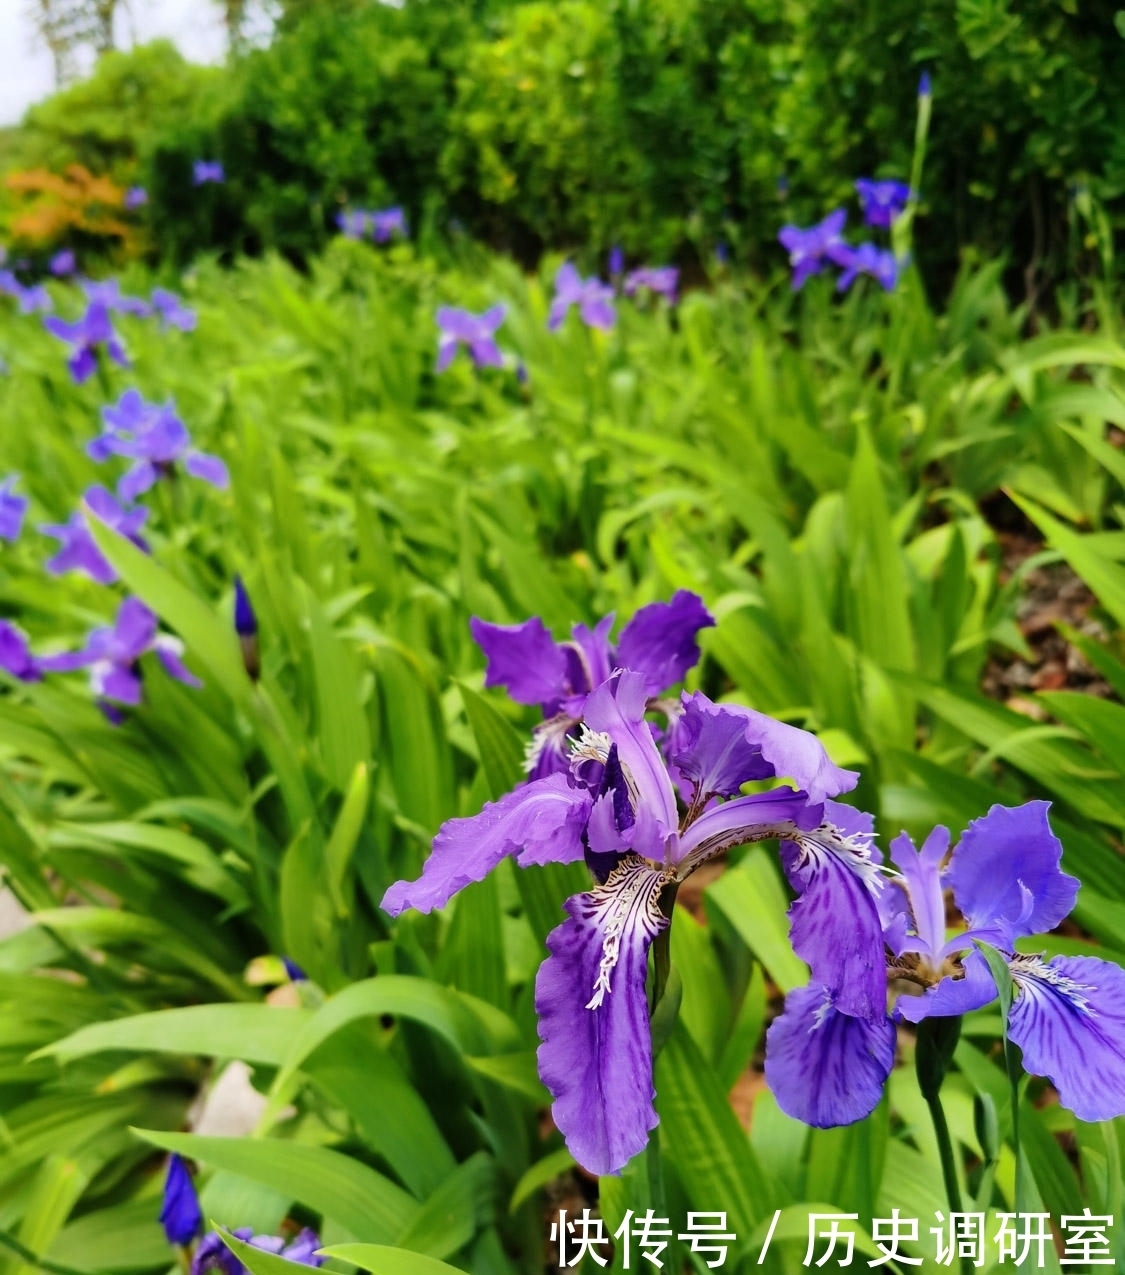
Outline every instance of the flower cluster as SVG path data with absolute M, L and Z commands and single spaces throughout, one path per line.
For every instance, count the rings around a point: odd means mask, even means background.
M 355 209 L 341 211 L 336 218 L 338 228 L 347 239 L 362 240 L 370 237 L 374 243 L 381 245 L 391 241 L 393 237 L 408 238 L 408 228 L 404 210 L 398 205 L 380 210 Z
M 203 1224 L 202 1212 L 188 1168 L 179 1154 L 172 1154 L 169 1158 L 159 1219 L 169 1244 L 185 1250 L 192 1246 Z M 236 1228 L 230 1234 L 256 1248 L 305 1266 L 320 1267 L 325 1259 L 316 1254 L 322 1243 L 317 1234 L 306 1226 L 291 1240 L 271 1235 L 254 1235 L 252 1228 Z M 250 1275 L 247 1270 L 216 1231 L 204 1235 L 195 1246 L 190 1259 L 189 1275 L 204 1275 L 212 1270 L 225 1275 Z
M 1057 924 L 1071 907 L 1077 883 L 1058 868 L 1061 848 L 1046 823 L 1046 803 L 994 810 L 971 826 L 942 874 L 949 834 L 937 829 L 918 855 L 905 837 L 893 843 L 897 871 L 882 863 L 870 816 L 835 799 L 856 786 L 858 774 L 836 767 L 814 735 L 745 707 L 712 701 L 701 693 L 669 694 L 699 658 L 698 632 L 714 622 L 698 596 L 681 591 L 669 603 L 642 608 L 611 644 L 612 616 L 557 643 L 538 619 L 509 627 L 473 620 L 473 634 L 488 658 L 486 686 L 504 686 L 517 703 L 542 705 L 544 718 L 529 749 L 527 781 L 474 816 L 449 820 L 439 831 L 419 879 L 392 884 L 381 904 L 388 913 L 434 910 L 510 855 L 522 866 L 585 861 L 595 881 L 591 889 L 568 899 L 536 981 L 540 1076 L 554 1099 L 553 1116 L 576 1160 L 593 1173 L 615 1173 L 643 1148 L 656 1122 L 646 979 L 650 948 L 668 931 L 676 889 L 695 869 L 734 846 L 771 839 L 779 844 L 782 869 L 796 898 L 789 910 L 791 945 L 810 970 L 810 985 L 792 993 L 767 1036 L 766 1075 L 783 1111 L 824 1128 L 863 1119 L 876 1105 L 895 1060 L 896 1024 L 975 1008 L 997 995 L 987 965 L 971 944 L 982 939 L 1006 952 L 1018 998 L 1010 1026 L 1030 1068 L 1052 1077 L 1063 1101 L 1084 1117 L 1102 1119 L 1125 1110 L 1125 971 L 1089 957 L 1044 960 L 1015 954 L 1014 940 Z M 946 943 L 942 889 L 948 884 L 965 914 L 968 930 Z M 922 994 L 888 1005 L 888 982 L 906 979 Z M 763 780 L 776 786 L 745 796 L 744 785 Z
M 793 271 L 791 287 L 798 291 L 809 276 L 822 272 L 830 263 L 841 270 L 836 284 L 839 291 L 846 291 L 861 273 L 872 277 L 888 292 L 897 285 L 900 265 L 893 252 L 868 241 L 853 246 L 841 237 L 847 217 L 846 209 L 836 209 L 819 223 L 806 229 L 790 224 L 783 227 L 778 236 L 782 245 L 788 252 Z M 860 179 L 855 184 L 862 208 L 865 222 L 869 227 L 889 231 L 910 200 L 911 188 L 897 181 Z

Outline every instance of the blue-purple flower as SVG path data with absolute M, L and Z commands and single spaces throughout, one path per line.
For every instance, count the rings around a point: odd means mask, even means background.
M 222 163 L 218 161 L 195 160 L 193 164 L 193 185 L 198 186 L 206 184 L 222 184 L 226 178 Z
M 662 695 L 681 680 L 699 660 L 698 632 L 716 623 L 698 595 L 682 589 L 668 602 L 655 602 L 640 608 L 625 626 L 614 646 L 609 637 L 615 619 L 611 612 L 590 629 L 577 623 L 569 641 L 556 642 L 538 616 L 516 625 L 498 625 L 474 617 L 470 624 L 472 636 L 487 657 L 486 687 L 503 686 L 517 703 L 541 706 L 545 721 L 535 728 L 525 764 L 531 779 L 569 770 L 571 735 L 580 725 L 586 697 L 620 667 L 644 674 L 650 700 Z
M 51 274 L 58 278 L 64 278 L 74 274 L 77 267 L 76 255 L 72 249 L 63 249 L 52 256 L 47 267 Z
M 373 239 L 376 244 L 384 244 L 396 235 L 406 239 L 408 232 L 404 210 L 400 207 L 395 206 L 381 210 L 376 210 L 371 213 L 371 227 Z
M 577 306 L 583 321 L 587 326 L 607 330 L 614 326 L 616 319 L 613 288 L 594 277 L 583 280 L 572 263 L 564 262 L 558 270 L 555 281 L 555 295 L 550 307 L 547 326 L 550 331 L 556 331 L 572 306 Z
M 190 1173 L 183 1159 L 173 1152 L 169 1157 L 163 1195 L 163 1201 L 159 1220 L 164 1229 L 169 1244 L 185 1246 L 191 1242 L 202 1227 L 202 1213 Z
M 76 511 L 66 524 L 40 524 L 39 531 L 62 542 L 60 549 L 44 566 L 51 575 L 60 575 L 72 571 L 81 571 L 100 584 L 113 584 L 118 578 L 117 572 L 101 553 L 90 532 L 87 519 L 90 514 L 147 552 L 147 545 L 139 534 L 149 512 L 145 507 L 126 510 L 105 487 L 95 485 L 86 490 L 83 497 L 85 509 Z
M 136 597 L 128 597 L 121 603 L 113 625 L 96 628 L 88 636 L 85 646 L 77 651 L 40 658 L 38 667 L 48 672 L 69 672 L 88 668 L 91 688 L 98 700 L 132 707 L 141 703 L 143 698 L 140 659 L 153 651 L 169 676 L 196 689 L 203 684 L 183 663 L 183 643 L 173 636 L 159 633 L 155 614 Z
M 99 464 L 113 455 L 128 457 L 134 462 L 118 484 L 118 495 L 124 502 L 131 502 L 152 487 L 159 478 L 173 475 L 175 466 L 181 464 L 187 473 L 221 489 L 230 485 L 226 464 L 219 458 L 192 448 L 189 431 L 176 414 L 171 402 L 161 405 L 146 403 L 138 391 L 132 388 L 124 393 L 117 404 L 101 409 L 106 430 L 87 445 L 87 454 Z
M 19 475 L 10 475 L 0 482 L 0 538 L 13 542 L 17 540 L 21 533 L 24 519 L 29 502 L 27 497 L 16 494 L 14 488 L 19 479 Z
M 766 1076 L 783 1110 L 804 1122 L 825 1128 L 863 1118 L 876 1104 L 893 1063 L 896 1020 L 916 1023 L 930 1016 L 958 1016 L 988 1004 L 997 994 L 994 978 L 974 941 L 985 941 L 1005 955 L 1015 988 L 1008 1033 L 1021 1050 L 1026 1070 L 1050 1078 L 1062 1103 L 1083 1120 L 1106 1120 L 1125 1113 L 1125 970 L 1115 963 L 1089 957 L 1043 957 L 1016 953 L 1016 940 L 1054 929 L 1072 909 L 1080 883 L 1060 869 L 1062 849 L 1047 820 L 1048 802 L 1034 801 L 1013 809 L 997 805 L 969 826 L 945 864 L 951 834 L 937 826 L 918 851 L 904 833 L 890 847 L 899 872 L 890 876 L 881 899 L 887 978 L 916 993 L 899 995 L 892 1013 L 859 1014 L 841 1009 L 837 995 L 814 979 L 809 986 L 787 997 L 785 1010 L 768 1031 Z M 946 889 L 965 920 L 966 929 L 946 940 Z
M 736 844 L 782 838 L 800 849 L 805 897 L 821 890 L 821 877 L 849 874 L 869 855 L 865 837 L 854 838 L 826 821 L 826 799 L 855 785 L 857 776 L 832 765 L 816 737 L 742 707 L 714 704 L 698 693 L 667 707 L 672 726 L 661 752 L 648 719 L 650 678 L 644 673 L 620 668 L 583 699 L 583 735 L 572 744 L 568 771 L 532 780 L 470 818 L 451 820 L 441 827 L 419 880 L 393 884 L 382 901 L 388 913 L 439 908 L 462 886 L 481 879 L 506 856 L 524 866 L 585 860 L 598 884 L 566 901 L 567 919 L 547 937 L 548 953 L 536 980 L 540 1075 L 554 1099 L 553 1115 L 573 1155 L 590 1173 L 616 1173 L 644 1146 L 657 1119 L 653 1106 L 652 1051 L 645 983 L 650 944 L 669 923 L 661 898 L 702 864 Z M 825 956 L 814 942 L 801 952 L 857 1011 L 867 1012 L 871 975 L 838 946 Z M 749 796 L 737 795 L 749 780 L 785 777 L 799 784 Z M 879 919 L 875 895 L 867 895 L 863 912 L 878 935 Z M 851 914 L 820 923 L 842 934 L 858 920 Z
M 36 682 L 42 679 L 42 670 L 38 661 L 32 654 L 26 633 L 17 626 L 6 620 L 0 622 L 0 668 L 16 679 L 25 683 Z
M 84 316 L 71 324 L 52 315 L 43 321 L 48 332 L 71 346 L 72 352 L 67 365 L 76 384 L 81 384 L 97 371 L 99 353 L 103 352 L 121 367 L 129 366 L 125 351 L 110 321 L 107 307 L 99 301 L 91 301 Z
M 173 327 L 186 332 L 194 330 L 197 322 L 195 312 L 184 305 L 179 297 L 169 290 L 159 287 L 154 289 L 151 295 L 151 312 L 159 318 L 163 328 Z
M 366 234 L 369 217 L 368 211 L 360 208 L 355 210 L 341 210 L 336 216 L 336 222 L 339 229 L 346 239 L 362 240 Z
M 889 230 L 897 217 L 901 214 L 910 198 L 911 192 L 909 185 L 893 180 L 877 180 L 860 178 L 856 180 L 855 185 L 861 203 L 866 224 L 874 228 Z
M 148 194 L 145 188 L 138 185 L 129 188 L 126 192 L 123 201 L 124 207 L 129 210 L 135 210 L 141 208 L 148 202 Z
M 623 274 L 625 266 L 625 259 L 624 252 L 620 245 L 614 245 L 611 249 L 608 256 L 608 273 L 611 279 L 617 279 Z
M 100 304 L 108 310 L 140 317 L 149 317 L 152 312 L 150 305 L 140 297 L 133 297 L 122 293 L 117 279 L 97 280 L 79 279 L 80 286 L 89 302 Z
M 837 289 L 842 292 L 848 289 L 859 274 L 866 274 L 873 278 L 887 291 L 892 291 L 897 283 L 899 265 L 892 251 L 878 248 L 874 243 L 866 242 L 854 247 L 846 244 L 837 245 L 832 252 L 832 259 L 842 272 L 837 281 Z
M 21 284 L 13 270 L 0 270 L 0 293 L 11 296 L 17 303 L 21 314 L 40 312 L 47 313 L 53 309 L 53 303 L 49 294 L 43 285 L 26 286 Z
M 624 282 L 624 291 L 627 296 L 634 296 L 638 291 L 646 290 L 654 295 L 662 296 L 673 305 L 677 298 L 679 272 L 677 267 L 643 267 L 629 273 Z
M 505 319 L 507 308 L 505 304 L 497 304 L 479 315 L 463 309 L 443 306 L 437 310 L 436 319 L 439 330 L 439 341 L 435 373 L 444 372 L 450 365 L 460 345 L 465 345 L 474 364 L 478 367 L 502 367 L 505 359 L 494 339 L 494 334 Z
M 232 1233 L 234 1237 L 262 1250 L 282 1257 L 290 1261 L 312 1267 L 320 1267 L 325 1259 L 315 1254 L 322 1245 L 317 1233 L 305 1227 L 290 1242 L 279 1236 L 254 1235 L 250 1227 L 236 1228 Z M 204 1275 L 213 1270 L 221 1271 L 223 1275 L 249 1275 L 247 1269 L 238 1259 L 217 1232 L 209 1232 L 204 1236 L 192 1257 L 189 1275 Z
M 800 289 L 808 277 L 821 272 L 833 258 L 833 252 L 843 245 L 842 233 L 847 217 L 846 210 L 838 209 L 829 214 L 824 220 L 807 229 L 802 229 L 794 225 L 787 225 L 782 228 L 778 237 L 783 247 L 788 251 L 790 264 L 793 268 L 791 287 L 795 292 Z

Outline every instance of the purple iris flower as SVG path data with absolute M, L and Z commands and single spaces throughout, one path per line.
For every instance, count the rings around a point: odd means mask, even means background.
M 587 326 L 607 330 L 614 326 L 616 319 L 613 288 L 595 277 L 583 280 L 574 266 L 566 261 L 558 270 L 555 281 L 555 296 L 551 303 L 547 326 L 551 332 L 560 328 L 571 306 L 577 306 L 583 321 Z
M 110 321 L 107 307 L 101 302 L 91 301 L 85 315 L 71 324 L 53 315 L 43 321 L 47 331 L 72 346 L 72 355 L 67 363 L 75 384 L 81 384 L 94 374 L 98 366 L 98 353 L 102 350 L 121 367 L 129 366 L 124 349 Z
M 173 1153 L 169 1157 L 165 1182 L 162 1208 L 159 1218 L 169 1243 L 173 1245 L 186 1246 L 192 1241 L 202 1226 L 202 1213 L 190 1174 L 184 1161 L 178 1154 Z
M 341 210 L 336 216 L 336 223 L 344 237 L 356 240 L 361 240 L 365 237 L 370 215 L 368 211 L 361 209 L 356 210 Z
M 854 183 L 862 206 L 865 223 L 873 228 L 889 230 L 893 222 L 903 211 L 911 195 L 910 185 L 892 180 L 877 180 L 860 178 Z
M 21 314 L 25 315 L 36 312 L 50 312 L 53 308 L 53 303 L 49 294 L 43 285 L 27 286 L 22 285 L 12 270 L 0 270 L 0 293 L 11 296 L 17 303 Z
M 531 780 L 570 770 L 570 733 L 580 725 L 586 697 L 618 668 L 629 668 L 645 676 L 649 698 L 659 697 L 680 681 L 699 660 L 698 632 L 716 623 L 698 595 L 682 589 L 668 602 L 655 602 L 639 609 L 622 631 L 615 646 L 608 638 L 615 619 L 611 612 L 592 629 L 575 624 L 570 641 L 556 642 L 538 616 L 518 625 L 499 625 L 473 618 L 470 624 L 472 636 L 487 658 L 486 687 L 503 686 L 517 703 L 541 706 L 545 721 L 535 728 L 525 763 Z
M 21 534 L 23 522 L 29 502 L 27 497 L 15 494 L 14 488 L 19 479 L 18 475 L 10 475 L 0 482 L 0 538 L 13 542 L 17 540 Z
M 478 315 L 463 309 L 442 306 L 437 310 L 436 319 L 440 331 L 438 353 L 434 372 L 441 373 L 448 368 L 461 344 L 465 345 L 474 364 L 478 367 L 490 366 L 503 367 L 504 359 L 494 339 L 495 332 L 504 321 L 507 311 L 507 305 L 498 304 Z
M 35 682 L 42 679 L 42 670 L 38 661 L 31 653 L 27 636 L 19 627 L 7 621 L 0 621 L 0 668 L 21 682 Z
M 80 285 L 89 302 L 102 305 L 109 311 L 114 311 L 139 317 L 148 317 L 153 313 L 150 305 L 141 298 L 123 294 L 116 279 L 96 281 L 82 278 Z
M 788 253 L 793 272 L 791 286 L 794 291 L 800 290 L 807 278 L 822 271 L 832 256 L 832 251 L 843 244 L 841 236 L 846 219 L 846 210 L 838 209 L 829 214 L 824 220 L 807 229 L 802 229 L 792 225 L 785 225 L 779 233 L 779 240 Z
M 843 269 L 837 283 L 837 289 L 842 292 L 847 290 L 859 274 L 866 274 L 875 279 L 887 291 L 891 291 L 896 287 L 898 276 L 898 263 L 892 251 L 880 249 L 873 243 L 866 242 L 854 247 L 844 244 L 835 245 L 830 253 L 832 261 Z
M 98 548 L 89 530 L 86 511 L 80 510 L 73 514 L 66 524 L 41 524 L 38 530 L 62 542 L 60 549 L 45 565 L 50 574 L 59 575 L 72 571 L 82 571 L 99 584 L 113 584 L 118 578 L 117 573 Z M 127 511 L 106 488 L 95 484 L 84 493 L 84 504 L 91 514 L 146 552 L 148 547 L 138 534 L 150 511 L 142 507 Z
M 142 702 L 141 657 L 151 651 L 156 654 L 166 672 L 176 680 L 198 689 L 203 684 L 182 662 L 183 644 L 174 636 L 157 633 L 157 616 L 135 596 L 122 601 L 113 625 L 96 628 L 88 636 L 86 644 L 81 650 L 41 658 L 38 664 L 47 672 L 69 672 L 88 667 L 91 688 L 99 699 L 134 707 Z
M 370 221 L 373 239 L 376 244 L 383 244 L 387 242 L 395 235 L 406 238 L 408 234 L 407 225 L 404 210 L 400 207 L 396 206 L 385 209 L 373 211 L 370 215 Z
M 554 773 L 521 786 L 474 817 L 450 820 L 440 829 L 420 880 L 393 884 L 383 899 L 383 909 L 396 916 L 408 907 L 429 912 L 513 854 L 521 866 L 586 860 L 599 884 L 565 902 L 568 919 L 547 937 L 548 956 L 538 972 L 535 1000 L 540 1033 L 539 1073 L 554 1099 L 553 1116 L 576 1160 L 592 1173 L 616 1173 L 644 1146 L 657 1119 L 653 1105 L 652 1052 L 645 984 L 649 946 L 669 922 L 660 898 L 702 864 L 732 846 L 771 838 L 793 842 L 804 856 L 806 897 L 835 858 L 864 858 L 866 845 L 825 821 L 826 798 L 854 786 L 857 776 L 832 765 L 816 737 L 746 709 L 713 704 L 702 695 L 686 696 L 674 709 L 679 729 L 671 758 L 662 755 L 647 718 L 650 682 L 645 673 L 622 668 L 600 684 L 584 701 L 584 733 L 571 749 L 569 774 Z M 844 996 L 850 994 L 840 952 L 814 966 Z M 747 780 L 785 776 L 802 786 L 738 797 Z M 691 785 L 690 797 L 681 804 L 668 760 Z M 878 932 L 877 900 L 870 895 L 864 905 Z M 841 931 L 855 919 L 845 916 L 836 925 Z
M 312 1267 L 320 1267 L 325 1259 L 315 1254 L 322 1245 L 317 1233 L 306 1227 L 292 1240 L 287 1243 L 283 1237 L 263 1235 L 254 1236 L 250 1227 L 236 1228 L 232 1233 L 234 1237 L 264 1251 L 278 1255 L 290 1261 Z M 203 1237 L 192 1258 L 190 1275 L 203 1275 L 212 1270 L 222 1271 L 222 1275 L 249 1275 L 247 1269 L 227 1246 L 217 1232 L 209 1232 Z
M 224 182 L 225 178 L 224 168 L 220 161 L 195 160 L 193 166 L 193 185 L 198 186 L 210 183 L 219 184 Z
M 50 260 L 48 268 L 51 274 L 60 278 L 67 277 L 74 274 L 77 265 L 74 250 L 64 249 L 55 254 Z
M 677 301 L 678 278 L 679 272 L 676 267 L 645 267 L 633 271 L 625 278 L 624 291 L 627 296 L 634 296 L 640 289 L 645 289 L 655 295 L 664 296 L 672 305 Z
M 148 195 L 146 189 L 138 185 L 130 187 L 125 194 L 123 202 L 125 208 L 131 210 L 135 210 L 147 204 L 148 200 Z
M 1015 940 L 1053 929 L 1070 913 L 1080 882 L 1060 869 L 1062 848 L 1047 822 L 1048 802 L 1035 800 L 1015 809 L 994 805 L 985 817 L 971 822 L 944 867 L 951 834 L 937 826 L 918 851 L 905 833 L 890 847 L 899 872 L 890 879 L 881 899 L 888 978 L 914 989 L 915 995 L 899 995 L 892 1014 L 856 1015 L 841 1011 L 834 995 L 815 981 L 790 995 L 767 1037 L 767 1078 L 784 1111 L 810 1124 L 826 1127 L 858 1120 L 874 1108 L 893 1063 L 896 1020 L 916 1023 L 929 1016 L 958 1016 L 990 1003 L 998 995 L 993 977 L 974 940 L 990 943 L 1006 957 L 1015 989 L 1008 1027 L 1029 1072 L 1049 1077 L 1062 1103 L 1084 1121 L 1106 1120 L 1125 1113 L 1125 970 L 1115 963 L 1089 957 L 1043 957 L 1016 953 Z M 946 889 L 965 920 L 966 929 L 946 940 Z
M 173 327 L 185 332 L 194 330 L 197 322 L 195 312 L 185 306 L 176 294 L 164 288 L 154 288 L 151 297 L 151 312 L 158 316 L 164 328 Z
M 219 458 L 192 448 L 188 430 L 176 414 L 171 402 L 161 405 L 147 404 L 135 388 L 124 393 L 118 403 L 102 410 L 106 430 L 87 445 L 87 454 L 99 464 L 112 455 L 126 456 L 135 462 L 118 483 L 118 497 L 129 503 L 151 488 L 161 477 L 172 474 L 175 465 L 181 462 L 187 473 L 221 489 L 230 485 L 226 464 Z

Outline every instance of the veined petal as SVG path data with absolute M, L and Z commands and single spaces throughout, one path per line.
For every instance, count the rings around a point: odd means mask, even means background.
M 908 1022 L 917 1023 L 928 1017 L 960 1016 L 990 1003 L 997 995 L 996 986 L 986 961 L 979 951 L 974 950 L 966 955 L 962 963 L 963 978 L 946 977 L 919 996 L 901 995 L 895 1003 L 895 1016 Z
M 735 796 L 746 781 L 771 777 L 775 770 L 762 756 L 761 751 L 747 737 L 745 717 L 740 713 L 714 703 L 700 692 L 682 697 L 683 711 L 673 724 L 667 746 L 669 760 L 693 786 L 696 801 L 714 796 L 725 797 Z
M 549 703 L 561 697 L 566 691 L 566 657 L 539 617 L 534 617 L 519 625 L 498 625 L 473 617 L 469 623 L 472 636 L 485 655 L 487 662 L 485 687 L 504 686 L 515 702 L 531 705 Z
M 623 628 L 617 646 L 617 665 L 645 674 L 648 694 L 652 697 L 660 695 L 682 680 L 688 670 L 696 665 L 700 657 L 697 635 L 701 629 L 714 626 L 715 621 L 699 596 L 687 590 L 679 590 L 668 603 L 658 602 L 643 606 Z
M 786 996 L 784 1012 L 772 1023 L 766 1037 L 765 1076 L 783 1112 L 818 1129 L 850 1124 L 867 1116 L 877 1105 L 894 1062 L 896 1032 L 886 1012 L 870 1018 L 850 1016 L 838 1010 L 825 986 L 813 983 Z
M 1057 957 L 1046 963 L 1039 957 L 1016 956 L 1009 966 L 1018 992 L 1009 1017 L 1009 1036 L 1022 1050 L 1024 1067 L 1034 1074 L 1046 1076 L 1058 1091 L 1061 1103 L 1082 1120 L 1101 1121 L 1125 1114 L 1125 970 L 1115 963 L 1091 957 Z
M 653 1104 L 652 1051 L 645 985 L 649 945 L 668 922 L 659 909 L 659 896 L 669 876 L 631 855 L 612 872 L 603 886 L 565 901 L 569 919 L 547 936 L 549 955 L 537 975 L 535 999 L 541 1045 L 538 1052 L 539 1074 L 554 1099 L 552 1114 L 575 1159 L 591 1174 L 617 1173 L 646 1143 L 658 1120 Z
M 884 953 L 883 926 L 878 904 L 882 881 L 871 858 L 865 835 L 850 838 L 826 823 L 791 839 L 799 854 L 789 876 L 802 882 L 800 897 L 789 907 L 790 937 L 795 953 L 810 966 L 813 979 L 826 988 L 834 1004 L 842 1013 L 872 1019 L 886 1014 L 886 962 Z
M 581 860 L 584 852 L 582 838 L 592 799 L 588 790 L 571 786 L 567 776 L 556 774 L 524 785 L 493 803 L 487 803 L 478 815 L 446 821 L 435 838 L 432 852 L 418 881 L 398 881 L 387 890 L 382 902 L 383 909 L 395 917 L 408 907 L 425 913 L 444 905 L 461 887 L 484 878 L 505 856 L 518 853 L 521 866 Z
M 585 722 L 592 731 L 605 733 L 617 746 L 636 809 L 646 806 L 665 835 L 671 835 L 678 826 L 678 815 L 672 782 L 644 716 L 647 709 L 646 679 L 643 674 L 625 670 L 617 673 L 586 698 Z M 651 856 L 661 858 L 662 853 Z
M 1060 869 L 1062 846 L 1048 824 L 1049 801 L 1032 801 L 1012 809 L 995 804 L 984 817 L 970 823 L 954 851 L 946 875 L 946 883 L 952 887 L 955 902 L 973 930 L 995 931 L 1004 946 L 1016 938 L 1052 930 L 1071 912 L 1080 882 Z M 1032 897 L 1032 907 L 1027 907 L 1027 891 Z
M 901 870 L 909 900 L 916 942 L 913 949 L 922 952 L 931 962 L 940 965 L 941 952 L 945 942 L 945 921 L 946 913 L 941 868 L 950 840 L 949 830 L 939 824 L 928 835 L 920 851 L 915 849 L 912 839 L 904 832 L 890 843 L 891 859 Z
M 727 848 L 754 841 L 790 837 L 802 829 L 813 829 L 821 822 L 822 806 L 809 804 L 806 794 L 786 787 L 763 793 L 742 797 L 714 806 L 688 825 L 681 835 L 674 855 L 681 879 L 703 862 Z

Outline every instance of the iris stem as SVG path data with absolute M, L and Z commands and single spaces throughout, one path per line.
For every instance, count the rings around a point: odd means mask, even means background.
M 915 1060 L 920 1090 L 929 1108 L 938 1148 L 946 1194 L 952 1214 L 961 1214 L 963 1210 L 954 1145 L 940 1096 L 941 1087 L 960 1035 L 961 1017 L 936 1017 L 923 1019 L 919 1024 Z M 960 1264 L 963 1275 L 970 1275 L 973 1269 L 972 1256 L 962 1255 Z

